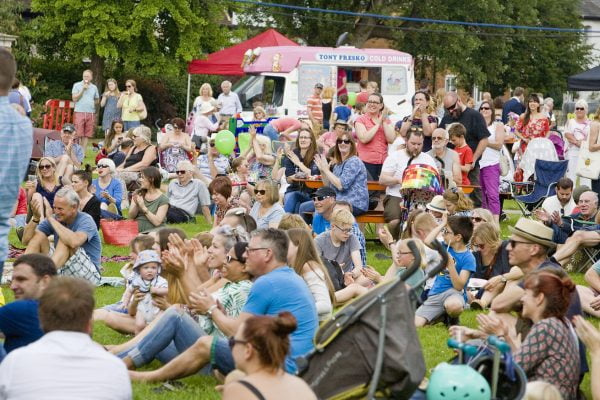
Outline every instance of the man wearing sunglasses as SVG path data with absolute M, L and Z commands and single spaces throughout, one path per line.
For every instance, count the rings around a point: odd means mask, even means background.
M 384 208 L 384 218 L 393 237 L 397 239 L 400 232 L 401 208 L 402 196 L 400 192 L 404 173 L 409 164 L 425 164 L 431 166 L 437 170 L 437 165 L 434 159 L 426 153 L 422 153 L 424 138 L 423 131 L 413 130 L 408 130 L 406 138 L 406 148 L 392 152 L 388 156 L 385 160 L 382 167 L 379 183 L 386 186 L 386 195 L 383 200 Z
M 178 162 L 176 170 L 177 179 L 170 182 L 168 189 L 169 205 L 169 209 L 167 213 L 167 223 L 180 223 L 195 222 L 195 214 L 200 206 L 205 219 L 209 224 L 213 224 L 209 208 L 211 203 L 210 195 L 207 187 L 205 183 L 198 179 L 193 179 L 193 173 L 195 169 L 191 162 L 186 160 Z
M 215 132 L 209 139 L 207 143 L 207 153 L 199 156 L 197 160 L 197 165 L 200 172 L 209 182 L 217 176 L 220 175 L 226 175 L 227 171 L 230 167 L 229 159 L 218 151 L 215 144 L 216 136 Z
M 336 202 L 336 193 L 331 187 L 323 186 L 315 191 L 312 200 L 315 212 L 312 219 L 312 226 L 314 234 L 319 234 L 325 231 L 329 226 L 329 220 Z M 300 215 L 304 217 L 302 213 L 303 207 L 301 207 Z
M 479 165 L 478 161 L 488 144 L 488 138 L 490 134 L 483 116 L 476 110 L 466 107 L 456 92 L 448 92 L 444 98 L 443 103 L 446 113 L 440 123 L 440 127 L 445 129 L 450 125 L 457 122 L 461 123 L 466 129 L 466 133 L 465 137 L 467 144 L 471 149 L 473 153 L 473 162 L 467 176 L 471 185 L 480 186 L 479 174 Z M 475 207 L 480 207 L 482 196 L 480 188 L 476 187 L 470 197 L 473 201 Z
M 460 160 L 457 152 L 447 147 L 449 140 L 449 134 L 445 129 L 437 128 L 432 132 L 432 149 L 426 153 L 434 158 L 438 167 L 438 171 L 443 172 L 444 178 L 448 181 L 461 182 L 462 178 L 460 166 Z
M 81 145 L 74 142 L 74 136 L 76 128 L 73 124 L 68 123 L 63 125 L 60 137 L 60 140 L 50 141 L 46 146 L 44 155 L 53 159 L 56 164 L 56 170 L 57 176 L 63 177 L 64 181 L 69 182 L 73 172 L 81 166 L 84 156 L 84 151 Z

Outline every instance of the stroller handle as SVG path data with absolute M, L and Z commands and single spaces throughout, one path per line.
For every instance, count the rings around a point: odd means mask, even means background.
M 473 356 L 477 354 L 478 350 L 479 349 L 475 346 L 471 345 L 457 341 L 456 339 L 450 338 L 447 342 L 448 347 L 451 348 L 458 350 L 469 356 Z
M 509 345 L 504 341 L 500 339 L 496 336 L 494 335 L 490 335 L 487 340 L 489 344 L 495 347 L 502 353 L 506 353 L 510 352 L 511 349 Z
M 404 282 L 405 281 L 420 268 L 421 264 L 421 254 L 414 241 L 408 239 L 407 245 L 412 253 L 414 260 L 410 267 L 404 271 L 400 276 L 400 280 Z
M 440 273 L 446 266 L 448 262 L 448 254 L 446 250 L 442 244 L 438 240 L 434 240 L 431 244 L 431 247 L 439 253 L 442 259 L 438 265 L 427 274 L 427 279 L 434 277 Z

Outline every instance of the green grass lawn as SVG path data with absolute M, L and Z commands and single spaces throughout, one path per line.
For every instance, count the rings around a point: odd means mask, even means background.
M 216 399 L 221 398 L 214 389 L 216 382 L 212 377 L 194 376 L 182 380 L 185 384 L 184 388 L 175 393 L 171 392 L 156 393 L 155 390 L 161 385 L 151 384 L 133 384 L 134 398 L 150 400 L 155 399 Z M 419 338 L 421 342 L 428 372 L 440 362 L 446 361 L 452 357 L 452 353 L 445 344 L 448 335 L 446 327 L 442 324 L 418 329 Z M 128 340 L 128 336 L 119 334 L 107 328 L 101 323 L 95 323 L 93 339 L 102 344 L 117 344 Z M 367 247 L 367 262 L 383 274 L 390 264 L 390 260 L 379 260 L 375 257 L 376 253 L 390 254 L 380 243 L 368 242 Z M 99 307 L 119 301 L 124 288 L 104 287 L 96 288 L 96 305 Z M 190 224 L 170 225 L 183 229 L 189 236 L 211 229 L 200 216 L 197 224 Z M 116 255 L 127 255 L 129 252 L 128 248 L 104 245 L 102 255 L 108 257 Z M 104 264 L 104 276 L 119 276 L 120 263 L 109 262 Z M 476 327 L 475 312 L 466 310 L 461 316 L 461 324 L 472 327 Z M 508 220 L 502 223 L 502 233 L 505 238 L 509 235 L 508 226 L 514 224 L 519 217 L 515 214 L 511 214 Z M 589 373 L 582 387 L 585 388 L 585 394 L 590 398 Z M 583 284 L 583 274 L 571 274 L 572 278 L 579 284 Z M 7 301 L 11 301 L 13 297 L 7 286 L 2 288 Z M 89 151 L 86 155 L 86 162 L 93 164 L 93 158 L 96 154 Z M 20 246 L 15 234 L 11 231 L 10 240 L 13 245 Z M 504 207 L 516 209 L 516 205 L 506 202 Z M 147 369 L 154 369 L 158 367 L 159 363 L 155 361 Z

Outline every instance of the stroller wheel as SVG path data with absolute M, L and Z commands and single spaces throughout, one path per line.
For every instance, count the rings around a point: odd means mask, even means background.
M 527 377 L 521 367 L 514 362 L 513 365 L 515 380 L 511 380 L 507 373 L 505 362 L 501 359 L 496 400 L 515 400 L 522 399 L 525 393 L 527 381 Z M 468 364 L 478 372 L 491 384 L 492 380 L 493 360 L 493 355 L 480 355 L 471 360 Z

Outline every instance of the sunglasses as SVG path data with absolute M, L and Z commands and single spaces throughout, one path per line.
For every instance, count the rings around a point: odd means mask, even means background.
M 330 196 L 315 196 L 314 198 L 313 196 L 313 201 L 322 201 L 328 198 L 330 198 Z
M 585 108 L 577 107 L 574 109 L 577 111 L 585 111 Z
M 533 243 L 521 241 L 513 240 L 512 239 L 508 241 L 511 247 L 512 248 L 514 249 L 515 248 L 517 244 L 525 244 L 532 245 Z
M 215 147 L 215 142 L 210 142 L 209 145 L 211 147 Z
M 442 141 L 446 138 L 442 137 L 432 137 L 432 141 L 436 141 L 437 140 Z
M 96 166 L 98 167 L 97 168 L 101 169 L 108 168 L 108 165 L 100 164 Z
M 491 110 L 491 108 L 489 107 L 482 107 L 481 106 L 480 111 L 485 110 Z
M 229 255 L 226 257 L 226 261 L 228 264 L 232 262 L 232 261 L 236 261 L 241 262 L 240 260 Z
M 188 171 L 183 170 L 179 170 L 175 172 L 177 173 L 175 174 L 179 175 L 183 175 Z
M 458 100 L 451 106 L 444 109 L 448 111 L 448 112 L 452 112 L 457 106 Z
M 337 139 L 337 144 L 350 144 L 352 143 L 351 140 L 349 140 Z
M 264 195 L 266 194 L 266 190 L 255 190 L 256 195 L 257 194 Z
M 50 169 L 54 167 L 50 164 L 46 164 L 44 165 L 40 165 L 37 167 L 41 170 L 46 169 Z
M 474 243 L 471 245 L 475 248 L 477 248 L 481 250 L 485 249 L 485 245 L 483 244 L 478 244 Z
M 237 344 L 247 344 L 248 342 L 248 341 L 237 339 L 233 337 L 230 337 L 228 340 L 228 344 L 231 350 Z
M 479 217 L 473 217 L 470 219 L 474 222 L 477 222 L 478 223 L 483 221 L 483 218 Z
M 131 85 L 126 85 L 127 88 L 131 88 L 133 86 Z

